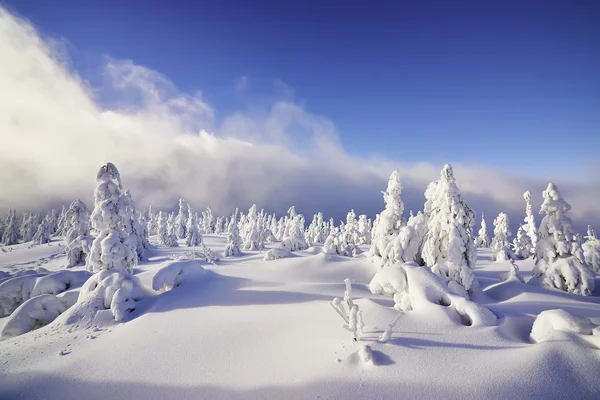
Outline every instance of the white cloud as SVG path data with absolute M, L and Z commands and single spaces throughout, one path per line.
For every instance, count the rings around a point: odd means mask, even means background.
M 306 214 L 321 210 L 338 218 L 350 208 L 373 215 L 383 206 L 380 193 L 391 170 L 400 167 L 404 179 L 406 208 L 422 208 L 424 190 L 428 182 L 437 178 L 441 166 L 427 163 L 407 164 L 387 159 L 350 157 L 344 150 L 333 123 L 325 118 L 311 114 L 292 100 L 293 91 L 283 83 L 275 84 L 284 95 L 260 113 L 251 107 L 226 117 L 216 126 L 215 112 L 199 92 L 191 94 L 180 92 L 169 79 L 156 72 L 130 61 L 107 59 L 104 71 L 110 87 L 100 92 L 109 92 L 114 101 L 101 107 L 84 81 L 58 60 L 53 49 L 25 22 L 0 9 L 0 60 L 11 60 L 0 64 L 0 210 L 14 206 L 24 210 L 57 205 L 79 197 L 90 204 L 96 170 L 108 160 L 115 163 L 140 206 L 175 207 L 177 197 L 183 196 L 200 208 L 209 205 L 219 213 L 229 212 L 236 206 L 246 207 L 255 202 L 272 211 L 282 212 L 293 203 Z M 538 203 L 546 182 L 524 178 L 477 165 L 454 165 L 459 185 L 476 210 L 488 213 L 489 219 L 500 210 L 507 211 L 520 220 L 524 206 L 521 194 L 526 189 L 538 194 Z M 587 220 L 598 221 L 600 186 L 597 181 L 559 184 L 574 209 L 573 215 L 581 227 Z M 237 96 L 249 90 L 252 81 L 242 77 L 236 86 Z

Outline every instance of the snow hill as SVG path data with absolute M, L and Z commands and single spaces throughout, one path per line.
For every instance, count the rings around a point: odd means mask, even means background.
M 69 325 L 72 307 L 46 326 L 0 341 L 0 399 L 169 399 L 350 399 L 433 398 L 456 399 L 508 398 L 585 399 L 600 398 L 600 299 L 598 290 L 586 297 L 522 283 L 510 270 L 510 261 L 492 261 L 491 249 L 479 249 L 473 272 L 482 289 L 471 303 L 456 294 L 437 292 L 437 278 L 420 267 L 407 267 L 407 283 L 419 281 L 427 290 L 411 292 L 412 311 L 398 311 L 391 296 L 371 293 L 369 286 L 378 268 L 364 253 L 351 257 L 323 253 L 321 245 L 289 254 L 287 258 L 264 261 L 265 254 L 274 244 L 261 251 L 244 250 L 244 256 L 227 258 L 211 263 L 195 258 L 200 248 L 184 247 L 185 239 L 179 239 L 180 247 L 159 247 L 159 236 L 152 235 L 146 261 L 141 261 L 133 271 L 148 294 L 122 322 L 115 322 L 110 310 L 102 310 L 94 317 Z M 27 243 L 4 247 L 0 255 L 0 285 L 15 277 L 31 277 L 18 289 L 29 298 L 34 287 L 49 297 L 48 303 L 30 302 L 30 318 L 17 324 L 36 323 L 45 315 L 80 290 L 85 266 L 68 269 L 70 277 L 45 278 L 65 269 L 67 262 L 63 240 L 55 239 L 38 247 Z M 364 326 L 356 343 L 328 302 L 344 295 L 346 277 L 351 280 L 353 301 L 359 308 Z M 225 235 L 204 234 L 204 243 L 220 257 L 228 241 Z M 522 279 L 528 280 L 534 267 L 532 259 L 517 261 Z M 0 331 L 13 320 L 8 316 L 0 319 Z M 403 284 L 384 279 L 385 283 Z

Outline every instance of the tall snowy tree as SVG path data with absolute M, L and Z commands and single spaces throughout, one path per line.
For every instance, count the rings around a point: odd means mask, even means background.
M 70 227 L 66 219 L 66 215 L 67 209 L 65 205 L 63 205 L 57 221 L 57 228 L 56 235 L 58 236 L 62 236 L 66 235 Z
M 526 215 L 524 220 L 525 224 L 525 230 L 530 239 L 532 246 L 530 250 L 531 254 L 535 253 L 535 248 L 537 244 L 538 234 L 534 215 L 532 210 L 531 197 L 531 193 L 528 191 L 526 191 L 523 196 L 526 203 Z
M 370 250 L 370 254 L 376 256 L 381 256 L 387 246 L 397 233 L 401 225 L 401 216 L 404 209 L 404 205 L 401 198 L 402 188 L 399 171 L 393 171 L 388 181 L 388 185 L 386 191 L 382 192 L 385 204 L 385 208 L 378 216 L 376 220 L 376 224 L 373 229 L 372 245 Z
M 358 244 L 371 244 L 371 221 L 363 214 L 359 216 L 357 224 Z
M 526 259 L 531 256 L 531 252 L 533 247 L 530 236 L 527 233 L 526 229 L 526 225 L 521 225 L 517 231 L 517 235 L 512 244 L 512 250 L 515 256 L 520 259 Z
M 186 227 L 186 246 L 190 247 L 194 246 L 198 246 L 202 242 L 202 238 L 198 228 L 197 215 L 191 212 L 191 209 L 188 215 L 188 219 Z
M 214 233 L 214 229 L 215 219 L 212 211 L 210 207 L 207 207 L 206 211 L 202 213 L 203 215 L 203 230 L 205 234 L 210 234 Z
M 264 247 L 264 240 L 263 233 L 260 228 L 259 217 L 255 203 L 249 210 L 244 227 L 242 232 L 243 244 L 243 250 L 262 250 Z
M 124 193 L 119 172 L 112 163 L 108 163 L 102 166 L 97 175 L 97 185 L 94 195 L 95 205 L 91 215 L 91 225 L 98 234 L 92 243 L 89 256 L 87 260 L 87 269 L 94 273 L 104 270 L 117 272 L 130 275 L 138 259 L 136 252 L 136 238 L 132 237 L 130 227 L 132 216 L 130 210 L 130 198 Z
M 229 227 L 227 237 L 227 242 L 224 251 L 224 257 L 236 257 L 242 255 L 240 248 L 241 244 L 242 244 L 242 240 L 239 235 L 239 230 L 237 224 L 235 222 L 235 218 L 232 217 Z
M 137 212 L 133 198 L 129 189 L 125 190 L 125 194 L 128 199 L 127 208 L 127 212 L 131 217 L 126 227 L 132 241 L 135 242 L 136 253 L 139 260 L 144 260 L 146 252 L 150 245 L 148 239 L 147 223 L 141 221 L 141 215 Z
M 12 245 L 18 244 L 19 230 L 19 225 L 17 220 L 16 209 L 10 209 L 9 213 L 3 234 L 2 239 L 2 243 L 7 246 Z
M 187 209 L 185 201 L 183 198 L 179 198 L 179 211 L 174 221 L 175 225 L 174 227 L 177 238 L 181 239 L 186 238 L 186 227 L 188 219 L 188 215 L 186 213 L 186 209 Z
M 358 225 L 356 217 L 356 213 L 352 209 L 347 215 L 343 233 L 342 232 L 344 242 L 348 245 L 353 247 L 357 245 L 359 235 L 358 232 Z
M 45 220 L 40 223 L 36 232 L 32 240 L 32 243 L 36 245 L 40 245 L 48 243 L 50 240 L 50 229 L 48 225 L 47 224 L 46 220 Z
M 178 247 L 178 241 L 176 232 L 177 232 L 179 225 L 176 215 L 173 213 L 169 213 L 167 220 L 167 234 L 168 238 L 166 242 L 169 247 Z
M 481 227 L 475 240 L 476 247 L 482 248 L 486 248 L 490 247 L 490 240 L 488 235 L 487 226 L 484 216 L 484 213 L 482 213 Z
M 494 221 L 494 235 L 491 246 L 494 251 L 493 259 L 499 261 L 506 261 L 514 258 L 514 255 L 510 249 L 509 238 L 511 236 L 509 219 L 507 213 L 500 213 Z
M 431 183 L 427 188 L 425 193 L 426 201 L 424 210 L 428 223 L 428 231 L 425 237 L 422 249 L 422 258 L 425 264 L 449 283 L 453 281 L 461 285 L 464 289 L 468 290 L 472 287 L 474 280 L 472 269 L 475 265 L 477 253 L 472 237 L 472 232 L 475 221 L 473 212 L 461 195 L 455 181 L 452 166 L 447 164 L 442 168 L 440 180 Z
M 571 293 L 583 295 L 591 295 L 595 287 L 594 274 L 587 263 L 580 245 L 576 240 L 571 221 L 567 214 L 572 208 L 561 196 L 557 186 L 551 182 L 543 193 L 543 202 L 540 213 L 545 215 L 542 220 L 538 232 L 539 236 L 536 248 L 535 265 L 533 272 L 534 279 L 529 283 L 540 283 L 546 286 L 553 287 Z
M 90 215 L 86 206 L 81 200 L 77 199 L 71 203 L 69 209 L 65 212 L 65 217 L 68 221 L 68 226 L 70 226 L 65 238 L 67 245 L 66 244 L 67 267 L 71 267 L 85 263 L 87 255 L 90 251 L 90 247 L 93 239 L 90 235 Z

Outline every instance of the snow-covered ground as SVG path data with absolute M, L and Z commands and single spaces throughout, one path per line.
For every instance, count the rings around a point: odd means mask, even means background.
M 28 333 L 0 341 L 0 399 L 166 399 L 405 399 L 430 398 L 459 399 L 504 398 L 587 399 L 600 398 L 600 331 L 594 326 L 600 324 L 600 280 L 593 296 L 582 296 L 540 288 L 506 278 L 510 263 L 490 261 L 491 251 L 479 249 L 475 274 L 484 292 L 475 300 L 495 314 L 498 322 L 492 326 L 468 326 L 469 321 L 452 318 L 452 306 L 442 300 L 435 307 L 406 312 L 395 311 L 392 297 L 372 294 L 368 286 L 378 268 L 365 256 L 349 257 L 322 254 L 320 247 L 294 252 L 292 257 L 264 262 L 265 252 L 246 252 L 243 257 L 222 258 L 214 264 L 201 261 L 187 262 L 178 280 L 179 286 L 143 299 L 123 323 L 115 323 L 110 313 L 91 322 L 66 326 L 60 316 L 53 323 Z M 43 273 L 65 269 L 64 243 L 54 240 L 50 244 L 31 247 L 26 244 L 5 247 L 0 254 L 0 282 L 10 275 Z M 344 279 L 350 277 L 355 303 L 359 305 L 365 326 L 359 343 L 355 343 L 328 302 L 344 295 Z M 192 251 L 183 245 L 176 248 L 155 247 L 134 272 L 150 292 L 155 274 L 174 259 Z M 568 321 L 552 312 L 537 320 L 535 338 L 530 335 L 536 317 L 545 310 L 562 309 L 573 315 L 590 318 L 593 324 L 582 328 L 578 320 Z M 226 243 L 226 236 L 204 235 L 205 244 L 221 255 Z M 362 363 L 358 354 L 361 343 L 371 346 L 373 363 Z M 521 276 L 527 280 L 534 265 L 531 259 L 518 262 Z M 396 320 L 391 337 L 385 344 L 377 340 Z M 9 318 L 0 318 L 0 331 Z M 85 270 L 79 266 L 68 271 Z

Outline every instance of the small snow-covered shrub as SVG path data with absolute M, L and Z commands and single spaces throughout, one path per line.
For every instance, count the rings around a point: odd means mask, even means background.
M 597 327 L 589 318 L 573 315 L 562 309 L 554 309 L 541 312 L 536 318 L 532 327 L 531 334 L 531 338 L 537 342 L 541 342 L 551 338 L 554 331 L 563 331 L 576 333 L 586 335 L 592 335 L 593 331 Z
M 484 213 L 482 213 L 481 226 L 479 232 L 478 230 L 478 235 L 475 240 L 475 245 L 479 248 L 486 248 L 490 247 L 490 240 L 488 235 L 487 226 L 484 215 Z
M 240 247 L 242 243 L 242 239 L 239 235 L 239 231 L 236 223 L 234 222 L 229 225 L 229 232 L 227 236 L 227 242 L 224 251 L 224 257 L 234 257 L 241 256 L 242 254 Z
M 294 236 L 291 236 L 284 238 L 280 245 L 280 247 L 281 247 L 289 251 L 291 251 L 306 250 L 308 247 L 306 242 L 303 238 Z
M 345 243 L 341 234 L 338 227 L 334 227 L 330 232 L 326 239 L 322 249 L 323 253 L 328 254 L 334 254 L 346 256 L 350 257 L 354 255 L 353 249 L 354 251 L 356 248 Z
M 346 289 L 343 300 L 337 297 L 332 300 L 330 304 L 338 314 L 343 319 L 345 323 L 343 327 L 351 332 L 354 341 L 358 341 L 359 333 L 362 334 L 364 325 L 362 319 L 361 311 L 357 305 L 353 303 L 352 295 L 352 291 L 350 279 L 346 278 L 344 281 L 346 285 Z
M 152 280 L 152 288 L 156 291 L 168 291 L 180 285 L 188 274 L 193 271 L 196 274 L 206 274 L 207 271 L 201 266 L 199 261 L 193 260 L 177 260 L 179 261 L 168 262 L 156 272 Z
M 19 306 L 8 318 L 0 334 L 3 339 L 21 335 L 44 326 L 50 323 L 74 304 L 75 300 L 72 296 L 63 296 L 59 297 L 52 294 L 43 294 L 29 299 Z
M 264 259 L 265 261 L 269 261 L 292 256 L 291 252 L 285 248 L 283 247 L 276 247 L 266 251 Z

